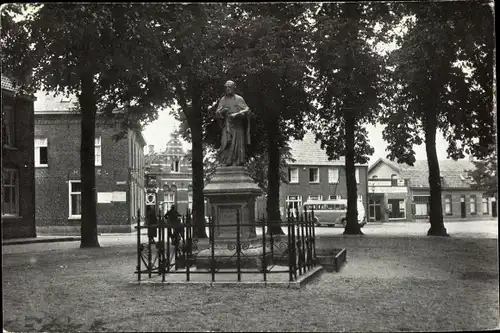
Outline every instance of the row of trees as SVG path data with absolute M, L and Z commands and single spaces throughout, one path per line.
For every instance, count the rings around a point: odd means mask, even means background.
M 348 197 L 346 234 L 360 234 L 356 209 L 355 163 L 365 163 L 373 152 L 367 137 L 366 124 L 380 122 L 385 125 L 384 138 L 388 142 L 389 158 L 412 165 L 415 160 L 414 146 L 425 142 L 429 165 L 429 183 L 431 190 L 430 235 L 446 235 L 441 208 L 441 188 L 435 142 L 436 130 L 442 130 L 448 140 L 450 158 L 461 158 L 464 151 L 481 159 L 491 154 L 494 130 L 493 100 L 493 17 L 491 7 L 484 2 L 462 3 L 373 3 L 286 4 L 142 5 L 24 5 L 36 9 L 17 22 L 13 18 L 20 13 L 21 5 L 11 5 L 2 11 L 2 69 L 20 79 L 32 91 L 42 86 L 51 91 L 79 94 L 82 116 L 82 246 L 97 246 L 95 202 L 95 179 L 92 151 L 96 109 L 102 110 L 112 118 L 111 111 L 117 108 L 126 109 L 126 126 L 156 119 L 158 109 L 176 103 L 180 106 L 175 116 L 183 122 L 182 135 L 192 143 L 191 156 L 193 175 L 193 209 L 198 237 L 205 237 L 203 196 L 204 176 L 204 150 L 219 148 L 220 132 L 214 119 L 214 107 L 222 92 L 222 84 L 229 79 L 236 81 L 254 115 L 252 119 L 252 141 L 267 143 L 251 145 L 249 166 L 260 185 L 267 189 L 267 214 L 270 221 L 280 221 L 279 190 L 283 163 L 289 156 L 286 143 L 291 139 L 301 139 L 307 128 L 313 131 L 330 158 L 346 157 Z M 392 43 L 393 49 L 382 52 L 379 48 Z

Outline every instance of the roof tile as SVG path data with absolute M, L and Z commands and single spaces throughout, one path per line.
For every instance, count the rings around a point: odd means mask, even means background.
M 1 75 L 1 89 L 7 90 L 13 92 L 17 92 L 18 90 L 15 86 L 15 82 L 7 76 Z
M 292 157 L 296 160 L 293 162 L 289 162 L 290 165 L 319 165 L 317 166 L 326 165 L 345 165 L 345 157 L 343 156 L 336 160 L 329 160 L 326 151 L 322 149 L 319 140 L 317 143 L 314 134 L 307 132 L 302 140 L 294 140 L 290 141 L 289 145 L 291 149 Z
M 462 188 L 471 186 L 471 182 L 466 178 L 469 170 L 475 170 L 475 164 L 467 159 L 458 160 L 456 161 L 449 159 L 439 161 L 440 173 L 443 180 L 442 188 Z M 397 163 L 384 159 L 382 160 L 390 165 L 393 165 L 400 169 L 402 177 L 410 179 L 411 187 L 421 187 L 425 188 L 429 187 L 428 172 L 428 164 L 427 160 L 419 160 L 415 161 L 414 165 L 410 166 L 406 164 Z

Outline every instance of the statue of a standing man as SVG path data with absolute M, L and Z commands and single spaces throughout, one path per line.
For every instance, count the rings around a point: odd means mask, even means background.
M 246 145 L 250 143 L 250 110 L 246 103 L 242 97 L 234 93 L 236 85 L 232 80 L 225 83 L 225 95 L 220 101 L 216 112 L 216 116 L 222 129 L 222 136 L 220 154 L 221 163 L 226 166 L 236 165 L 240 166 L 244 164 L 246 158 L 245 153 L 246 149 Z

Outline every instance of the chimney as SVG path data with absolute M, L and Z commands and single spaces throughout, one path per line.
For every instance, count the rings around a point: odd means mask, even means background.
M 154 152 L 154 145 L 149 145 L 148 148 L 148 154 L 153 154 Z

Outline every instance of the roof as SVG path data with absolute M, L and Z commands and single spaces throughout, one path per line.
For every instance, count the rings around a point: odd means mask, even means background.
M 33 101 L 36 99 L 33 95 L 28 94 L 20 92 L 19 86 L 17 85 L 15 80 L 10 77 L 3 75 L 1 75 L 1 83 L 2 93 L 5 93 L 4 92 L 9 95 L 14 95 L 17 97 L 21 97 L 21 98 Z
M 37 100 L 34 106 L 35 114 L 65 114 L 78 113 L 77 109 L 79 105 L 78 100 L 76 96 L 66 96 L 61 94 L 57 95 L 42 91 L 36 92 Z
M 398 164 L 387 159 L 381 158 L 380 158 L 368 167 L 368 173 L 377 165 L 382 162 L 388 165 L 398 172 L 401 172 L 401 170 Z
M 336 166 L 334 165 L 345 166 L 345 157 L 343 156 L 336 160 L 329 160 L 325 150 L 322 149 L 319 140 L 317 143 L 314 134 L 309 132 L 304 135 L 303 140 L 294 140 L 290 141 L 289 145 L 291 149 L 292 158 L 296 161 L 287 163 L 290 165 L 301 165 Z
M 440 173 L 443 180 L 442 188 L 466 188 L 471 187 L 471 182 L 468 178 L 468 171 L 476 168 L 473 162 L 467 159 L 457 160 L 446 159 L 446 160 L 439 160 Z M 429 188 L 428 172 L 428 160 L 417 160 L 412 167 L 407 164 L 392 162 L 386 159 L 380 159 L 370 166 L 369 170 L 381 162 L 385 163 L 399 171 L 402 178 L 410 179 L 411 187 Z
M 3 75 L 1 75 L 1 89 L 7 90 L 12 92 L 16 92 L 19 90 L 17 89 L 16 89 L 14 81 L 8 77 Z
M 172 139 L 167 142 L 166 146 L 165 155 L 174 156 L 184 156 L 186 153 L 183 148 L 182 142 L 178 139 L 179 135 L 178 131 L 174 131 L 171 135 Z

